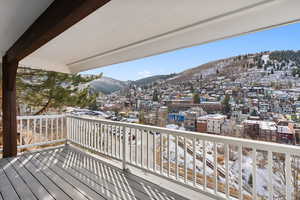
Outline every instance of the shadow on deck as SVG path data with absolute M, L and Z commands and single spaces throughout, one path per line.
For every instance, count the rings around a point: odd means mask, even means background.
M 121 169 L 94 158 L 86 153 L 73 149 L 73 147 L 61 147 L 54 149 L 41 151 L 35 153 L 25 154 L 15 158 L 3 159 L 0 160 L 0 200 L 29 199 L 96 199 L 148 200 L 150 199 L 161 200 L 184 200 L 185 198 L 154 184 L 132 174 L 123 172 Z

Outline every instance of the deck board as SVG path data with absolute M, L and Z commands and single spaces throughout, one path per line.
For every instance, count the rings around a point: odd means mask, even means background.
M 113 182 L 116 181 L 117 183 L 115 186 L 119 189 L 125 190 L 135 196 L 139 199 L 146 200 L 148 199 L 167 200 L 177 199 L 176 198 L 172 198 L 168 195 L 174 196 L 178 199 L 182 199 L 182 197 L 177 195 L 173 193 L 172 194 L 165 190 L 161 190 L 161 187 L 154 184 L 148 183 L 134 175 L 129 174 L 125 174 L 120 170 L 111 166 L 103 165 L 100 163 L 100 169 L 95 172 L 93 167 L 91 167 L 96 165 L 94 163 L 99 164 L 97 161 L 90 157 L 87 163 L 91 163 L 89 170 L 93 170 L 92 174 L 93 173 L 97 173 L 98 177 L 102 178 L 101 182 L 102 181 L 109 181 Z M 70 158 L 66 157 L 68 156 L 74 154 L 78 156 L 76 163 L 76 158 L 72 158 L 72 167 L 77 165 L 78 162 L 81 163 L 80 160 L 84 159 L 85 156 L 81 153 L 77 153 L 73 151 L 69 152 L 62 151 L 59 155 L 65 154 L 64 161 L 68 161 Z M 86 170 L 87 167 L 81 166 L 78 167 L 82 168 Z
M 83 199 L 116 200 L 184 200 L 186 199 L 170 191 L 166 190 L 161 187 L 129 173 L 124 173 L 121 169 L 99 160 L 85 153 L 71 147 L 63 147 L 55 149 L 47 150 L 24 155 L 14 158 L 0 160 L 0 200 L 21 199 L 45 199 L 49 200 L 60 199 Z
M 20 158 L 16 160 L 20 161 L 18 162 L 23 162 L 23 167 L 35 177 L 39 182 L 39 183 L 45 187 L 51 196 L 52 196 L 56 199 L 62 199 L 71 200 L 71 198 L 59 187 L 48 178 L 42 171 L 37 168 L 30 162 L 29 163 L 25 156 Z
M 63 168 L 67 168 L 69 172 L 70 173 L 75 177 L 87 183 L 92 188 L 96 191 L 101 191 L 103 195 L 107 198 L 111 199 L 130 199 L 130 197 L 126 192 L 123 192 L 123 195 L 119 195 L 119 194 L 116 189 L 115 191 L 112 184 L 108 182 L 105 182 L 105 180 L 97 179 L 98 176 L 95 176 L 95 174 L 89 172 L 84 170 L 84 168 L 75 167 L 72 161 L 72 165 L 67 165 L 60 159 L 64 159 L 64 158 L 57 155 L 56 156 L 57 161 L 56 165 L 59 167 Z M 42 155 L 40 156 L 42 157 L 46 157 L 47 159 L 47 155 Z M 124 198 L 123 197 L 124 195 L 128 196 Z
M 28 171 L 27 170 L 18 159 L 9 159 L 9 160 L 11 164 L 17 172 L 23 179 L 26 184 L 30 189 L 33 193 L 37 199 L 41 199 L 54 200 L 53 196 L 49 193 L 39 181 Z
M 23 180 L 21 176 L 17 173 L 11 163 L 6 159 L 3 160 L 5 161 L 4 163 L 6 167 L 5 166 L 4 171 L 6 174 L 15 191 L 17 192 L 18 196 L 22 199 L 35 200 L 37 199 L 33 193 L 31 191 L 28 186 Z
M 124 199 L 124 195 L 125 195 L 125 199 L 130 199 L 135 197 L 138 199 L 145 200 L 152 199 L 144 193 L 137 190 L 137 188 L 129 188 L 129 187 L 126 182 L 129 182 L 124 180 L 123 181 L 122 177 L 121 172 L 116 173 L 111 169 L 109 169 L 111 174 L 107 175 L 107 177 L 111 177 L 113 178 L 116 185 L 114 185 L 113 181 L 109 181 L 106 177 L 105 179 L 103 172 L 100 171 L 100 166 L 97 167 L 96 164 L 90 165 L 94 167 L 94 171 L 87 170 L 85 167 L 78 165 L 81 163 L 76 159 L 80 159 L 81 158 L 68 157 L 70 154 L 65 154 L 64 152 L 60 152 L 56 157 L 58 159 L 58 163 L 61 168 L 64 164 L 72 173 L 73 174 L 81 174 L 82 178 L 86 178 L 95 183 L 101 185 L 111 192 Z M 68 164 L 70 163 L 64 163 L 70 159 L 72 159 L 72 165 Z M 97 176 L 94 176 L 96 172 Z
M 49 168 L 42 165 L 33 157 L 28 161 L 30 162 L 38 168 L 42 170 L 46 176 L 50 179 L 67 194 L 73 199 L 77 200 L 84 199 L 89 199 L 84 195 L 75 187 L 70 183 L 63 178 L 58 175 L 54 172 L 52 168 Z
M 0 163 L 0 190 L 1 196 L 2 196 L 4 200 L 18 200 L 20 199 L 17 194 L 15 190 L 11 184 L 5 173 L 3 169 L 7 166 L 5 165 L 4 161 L 6 160 L 2 159 Z
M 112 168 L 108 168 L 98 163 L 99 164 L 97 167 L 97 163 L 90 166 L 94 166 L 94 171 L 89 170 L 84 167 L 80 165 L 82 157 L 78 155 L 80 157 L 76 158 L 74 153 L 73 157 L 68 157 L 68 156 L 73 154 L 69 153 L 61 152 L 58 158 L 61 162 L 66 161 L 70 159 L 72 159 L 72 164 L 71 168 L 72 168 L 79 171 L 90 178 L 99 183 L 103 183 L 107 185 L 109 189 L 116 193 L 117 191 L 121 192 L 125 192 L 129 194 L 130 196 L 134 196 L 136 195 L 139 199 L 146 200 L 151 198 L 146 194 L 140 191 L 136 188 L 130 188 L 129 183 L 127 183 L 132 181 L 130 180 L 124 180 L 124 174 L 118 170 L 113 170 Z M 90 161 L 90 163 L 96 163 L 91 161 Z M 94 176 L 96 172 L 97 176 Z
M 135 194 L 139 197 L 141 193 L 145 194 L 140 199 L 151 199 L 164 200 L 185 199 L 185 198 L 167 190 L 163 190 L 160 186 L 149 182 L 130 173 L 125 173 L 121 170 L 113 166 L 109 166 L 105 164 L 102 164 L 92 157 L 88 157 L 79 151 L 79 153 L 73 150 L 68 150 L 72 152 L 67 152 L 66 153 L 67 149 L 61 152 L 68 156 L 74 153 L 78 158 L 78 160 L 84 160 L 88 159 L 87 163 L 90 163 L 90 166 L 81 166 L 79 167 L 87 168 L 95 173 L 93 170 L 92 166 L 96 164 L 101 165 L 100 171 L 96 172 L 100 177 L 102 176 L 110 181 L 115 181 L 119 184 L 123 183 L 123 185 L 131 190 Z M 76 161 L 72 161 L 76 166 Z M 67 156 L 64 160 L 68 160 Z
M 105 198 L 99 194 L 94 190 L 91 189 L 87 184 L 82 182 L 78 179 L 73 176 L 69 170 L 65 170 L 62 168 L 58 166 L 56 156 L 52 159 L 49 159 L 49 156 L 45 157 L 39 155 L 43 154 L 41 153 L 36 155 L 38 156 L 32 159 L 34 160 L 32 161 L 36 161 L 38 164 L 43 165 L 50 168 L 56 175 L 61 177 L 67 182 L 71 185 L 81 193 L 88 199 L 94 199 L 105 200 Z M 54 162 L 55 162 L 55 166 L 50 164 Z

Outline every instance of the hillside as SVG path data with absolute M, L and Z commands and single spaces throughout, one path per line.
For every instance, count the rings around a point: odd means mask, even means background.
M 138 86 L 140 86 L 150 84 L 156 81 L 163 80 L 165 80 L 173 77 L 177 75 L 175 74 L 172 74 L 168 75 L 157 75 L 144 78 L 137 80 L 132 82 L 132 84 L 134 84 Z
M 105 77 L 105 76 L 99 79 L 95 80 L 88 84 L 91 86 L 91 90 L 94 92 L 100 92 L 104 94 L 109 94 L 122 89 L 123 89 L 130 85 L 128 84 L 133 84 L 140 87 L 140 86 L 147 85 L 153 83 L 157 81 L 164 80 L 168 79 L 174 76 L 175 76 L 175 74 L 172 74 L 168 75 L 158 75 L 140 79 L 135 81 L 122 81 L 114 79 L 109 77 Z
M 133 81 L 125 82 L 106 77 L 96 80 L 91 82 L 92 89 L 97 92 L 101 92 L 107 94 L 123 89 L 130 84 L 133 84 L 139 87 L 151 84 L 158 81 L 166 81 L 170 83 L 173 83 L 210 78 L 214 78 L 217 76 L 223 76 L 230 79 L 240 81 L 255 81 L 264 82 L 273 81 L 280 77 L 283 81 L 289 78 L 287 74 L 300 77 L 300 51 L 273 51 L 271 52 L 261 52 L 252 54 L 240 55 L 228 58 L 218 60 L 203 64 L 199 66 L 189 69 L 177 74 L 163 75 L 157 75 Z
M 96 92 L 100 92 L 105 94 L 109 94 L 113 92 L 117 91 L 127 86 L 127 82 L 120 81 L 112 78 L 106 77 L 105 76 L 98 79 L 97 79 L 89 83 L 90 87 L 91 87 L 92 91 Z
M 300 51 L 274 51 L 270 52 L 263 52 L 232 57 L 211 62 L 186 70 L 178 74 L 174 77 L 167 80 L 170 83 L 184 82 L 188 81 L 204 79 L 208 80 L 212 80 L 218 77 L 228 78 L 236 82 L 244 82 L 268 85 L 269 84 L 273 84 L 277 83 L 282 84 L 296 85 L 298 80 L 297 77 L 300 77 Z
M 170 82 L 186 81 L 191 80 L 200 79 L 218 74 L 218 75 L 222 75 L 233 72 L 236 73 L 246 71 L 242 68 L 245 66 L 249 63 L 248 61 L 248 57 L 244 56 L 235 56 L 237 57 L 233 57 L 210 62 L 201 65 L 184 71 L 178 74 L 174 77 L 168 80 Z

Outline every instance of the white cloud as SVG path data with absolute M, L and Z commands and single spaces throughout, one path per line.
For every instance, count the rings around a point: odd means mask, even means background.
M 138 77 L 141 78 L 145 78 L 153 75 L 153 73 L 149 71 L 145 70 L 144 71 L 138 72 Z

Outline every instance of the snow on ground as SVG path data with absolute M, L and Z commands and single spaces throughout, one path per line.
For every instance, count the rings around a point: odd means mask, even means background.
M 265 62 L 263 63 L 267 63 L 268 60 L 269 62 L 269 55 L 262 55 L 261 59 Z
M 242 173 L 243 189 L 243 193 L 251 196 L 252 191 L 252 187 L 249 180 L 252 175 L 252 162 L 251 151 L 246 153 L 250 155 L 243 153 L 242 160 Z M 266 168 L 267 164 L 265 161 L 265 165 L 261 166 L 257 164 L 256 186 L 257 192 L 258 195 L 267 198 L 269 194 L 268 184 L 269 178 L 268 169 Z M 238 153 L 235 149 L 231 148 L 232 155 L 229 161 L 229 174 L 230 180 L 229 182 L 231 187 L 239 188 L 238 181 L 239 170 Z M 283 193 L 282 188 L 285 187 L 283 182 L 282 175 L 279 170 L 276 170 L 276 166 L 274 160 L 273 163 L 273 169 L 272 180 L 274 195 L 277 196 L 278 192 Z M 205 146 L 206 148 L 206 156 L 207 162 L 214 163 L 214 146 L 212 142 L 206 142 Z M 176 163 L 175 146 L 175 137 L 170 135 L 170 160 L 172 163 Z M 184 150 L 178 144 L 178 165 L 182 167 L 184 166 Z M 203 157 L 203 152 L 202 141 L 196 141 L 196 147 L 197 155 Z M 267 160 L 267 153 L 257 151 L 257 163 L 263 161 Z M 187 169 L 193 169 L 193 155 L 187 153 Z M 196 160 L 196 167 L 197 173 L 203 174 L 203 164 L 201 160 Z M 211 177 L 213 177 L 214 173 L 213 169 L 206 165 L 206 174 Z M 225 164 L 218 163 L 218 169 L 225 172 Z M 220 176 L 218 176 L 218 181 L 221 183 L 226 183 L 226 180 Z M 192 141 L 187 139 L 187 147 L 192 149 Z M 164 150 L 163 155 L 165 160 L 167 160 L 167 152 L 168 151 Z M 221 144 L 217 144 L 218 149 L 225 147 Z M 157 143 L 159 146 L 159 137 L 157 137 Z M 218 153 L 218 156 L 222 156 L 222 154 Z M 166 143 L 164 147 L 166 150 Z M 184 142 L 180 140 L 180 138 L 179 141 Z

